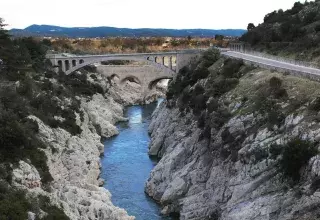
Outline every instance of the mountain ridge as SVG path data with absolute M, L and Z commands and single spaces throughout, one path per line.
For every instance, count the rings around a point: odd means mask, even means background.
M 96 27 L 64 27 L 52 25 L 32 25 L 24 29 L 12 29 L 9 31 L 11 35 L 16 36 L 35 36 L 58 37 L 68 37 L 72 38 L 85 37 L 92 37 L 90 38 L 99 37 L 184 37 L 188 36 L 195 37 L 212 37 L 216 35 L 221 35 L 232 36 L 236 37 L 241 35 L 247 31 L 243 29 L 216 29 L 218 30 L 210 29 L 176 29 L 154 28 L 120 28 L 104 26 Z

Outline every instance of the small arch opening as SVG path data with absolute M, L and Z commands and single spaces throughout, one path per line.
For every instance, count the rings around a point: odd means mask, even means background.
M 129 83 L 133 83 L 141 85 L 141 81 L 135 76 L 129 76 L 125 77 L 125 78 L 121 80 L 120 84 L 123 84 L 129 82 Z
M 58 70 L 59 72 L 63 72 L 62 65 L 62 61 L 60 60 L 58 60 Z
M 113 74 L 107 77 L 107 78 L 110 83 L 117 83 L 121 80 L 120 79 L 119 75 L 115 74 Z
M 148 88 L 151 90 L 155 89 L 160 91 L 164 93 L 168 90 L 167 89 L 169 82 L 174 78 L 170 77 L 162 77 L 164 78 L 159 78 L 154 80 L 149 83 Z
M 81 59 L 79 61 L 80 64 L 84 63 L 84 61 L 85 60 Z
M 65 69 L 67 72 L 70 68 L 70 65 L 69 60 L 65 60 Z
M 170 67 L 170 57 L 166 56 L 167 57 L 163 57 L 163 62 L 165 66 Z
M 76 60 L 72 60 L 72 67 L 75 67 L 76 65 Z

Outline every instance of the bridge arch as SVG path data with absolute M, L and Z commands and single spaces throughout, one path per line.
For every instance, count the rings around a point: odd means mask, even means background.
M 65 67 L 66 71 L 70 70 L 70 64 L 69 60 L 65 60 Z
M 125 78 L 121 79 L 120 84 L 121 85 L 125 83 L 127 81 L 134 82 L 141 85 L 142 84 L 138 77 L 131 75 L 126 76 Z
M 115 78 L 121 79 L 120 78 L 120 76 L 119 75 L 114 73 L 115 74 L 110 75 L 110 79 L 113 80 Z
M 168 77 L 162 76 L 164 77 L 161 77 L 151 80 L 148 85 L 148 89 L 151 90 L 153 89 L 156 84 L 162 80 L 166 79 L 171 80 L 174 78 L 172 77 Z
M 150 60 L 147 60 L 147 57 L 131 57 L 133 56 L 127 57 L 113 57 L 109 56 L 111 57 L 104 57 L 92 59 L 84 60 L 83 59 L 79 60 L 79 64 L 74 67 L 70 68 L 71 69 L 66 69 L 66 73 L 67 75 L 81 68 L 91 64 L 98 63 L 106 61 L 115 60 L 120 60 L 144 62 L 157 68 L 162 70 L 168 74 L 169 76 L 173 76 L 175 73 L 175 71 L 168 67 Z

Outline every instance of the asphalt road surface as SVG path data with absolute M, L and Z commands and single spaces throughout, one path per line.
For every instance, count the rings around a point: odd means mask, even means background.
M 273 67 L 285 69 L 290 71 L 290 70 L 317 75 L 320 76 L 320 69 L 313 68 L 309 67 L 301 66 L 293 64 L 280 61 L 278 61 L 266 58 L 256 56 L 242 53 L 238 52 L 230 51 L 224 51 L 226 52 L 222 52 L 222 54 L 230 57 L 239 58 L 249 61 L 261 64 L 268 65 Z

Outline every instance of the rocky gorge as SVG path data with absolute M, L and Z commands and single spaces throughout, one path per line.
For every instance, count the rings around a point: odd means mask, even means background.
M 235 220 L 320 219 L 319 176 L 319 107 L 319 83 L 305 79 L 245 65 L 242 61 L 221 57 L 216 50 L 204 54 L 202 58 L 185 67 L 169 85 L 166 99 L 154 113 L 149 128 L 151 139 L 149 146 L 149 154 L 160 158 L 145 186 L 146 193 L 162 205 L 162 213 L 176 215 L 182 219 Z
M 164 93 L 156 90 L 150 92 L 150 98 L 146 99 L 139 94 L 134 93 L 139 90 L 139 85 L 128 81 L 123 85 L 119 86 L 117 82 L 109 80 L 101 74 L 93 73 L 84 73 L 91 77 L 87 77 L 88 82 L 99 87 L 103 92 L 85 96 L 80 94 L 74 98 L 80 103 L 79 109 L 74 111 L 72 106 L 73 100 L 66 97 L 54 96 L 50 98 L 56 99 L 62 109 L 71 109 L 76 116 L 76 125 L 80 127 L 80 132 L 76 135 L 61 127 L 49 125 L 33 114 L 27 117 L 38 124 L 38 131 L 37 138 L 47 146 L 44 150 L 47 160 L 47 165 L 52 178 L 49 184 L 44 184 L 38 170 L 27 160 L 21 160 L 17 166 L 12 170 L 12 186 L 26 191 L 29 199 L 42 197 L 46 199 L 46 204 L 56 207 L 62 210 L 69 219 L 116 219 L 120 220 L 131 219 L 136 219 L 132 216 L 129 216 L 125 210 L 114 206 L 111 201 L 111 195 L 108 190 L 102 187 L 103 181 L 100 177 L 100 156 L 104 150 L 104 146 L 101 141 L 101 138 L 108 138 L 118 134 L 115 124 L 116 122 L 128 120 L 122 116 L 124 106 L 141 103 L 147 103 L 155 100 Z M 39 217 L 44 219 L 47 214 L 45 210 L 39 209 L 28 212 L 28 219 L 33 220 Z M 53 87 L 66 86 L 55 78 L 50 77 L 49 80 Z M 57 121 L 65 122 L 67 118 L 60 116 L 54 116 Z M 83 76 L 83 73 L 75 73 L 75 78 Z

